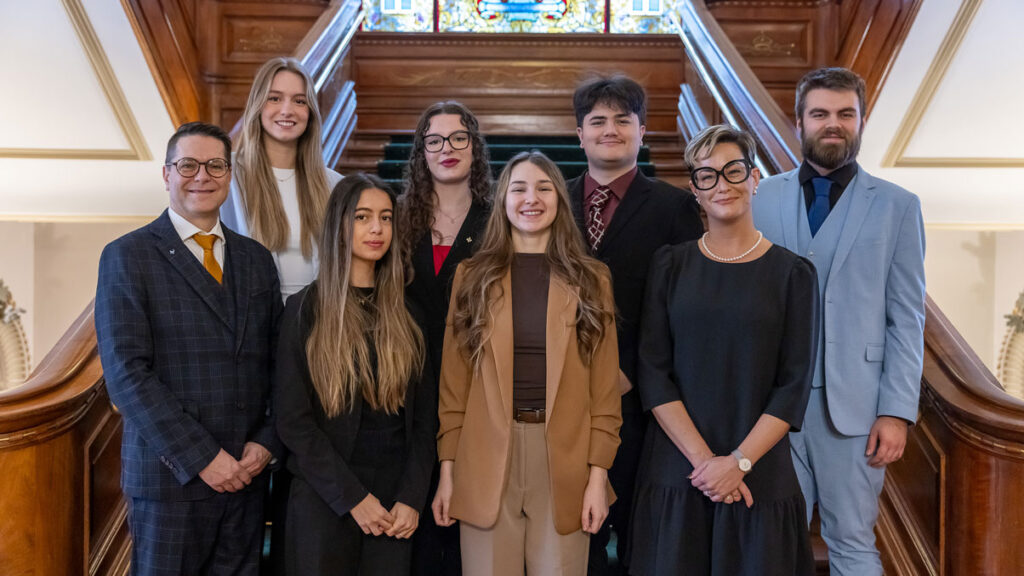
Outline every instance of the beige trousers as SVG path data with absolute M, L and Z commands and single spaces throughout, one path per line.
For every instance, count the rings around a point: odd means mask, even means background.
M 579 531 L 566 535 L 559 535 L 555 529 L 552 510 L 545 428 L 544 423 L 528 424 L 513 421 L 511 441 L 511 460 L 497 520 L 493 527 L 486 529 L 460 522 L 461 550 L 464 576 L 523 576 L 525 572 L 529 576 L 585 576 L 587 571 L 589 544 L 589 534 Z

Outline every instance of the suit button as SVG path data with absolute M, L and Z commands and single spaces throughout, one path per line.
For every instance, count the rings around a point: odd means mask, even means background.
M 813 251 L 809 251 L 808 254 L 808 256 L 814 256 L 814 252 Z
M 245 410 L 246 408 L 246 404 L 243 402 L 237 402 L 236 405 L 237 409 L 240 410 Z

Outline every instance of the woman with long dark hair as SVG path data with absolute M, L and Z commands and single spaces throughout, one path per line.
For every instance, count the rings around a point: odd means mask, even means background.
M 357 174 L 344 179 L 332 192 L 319 242 L 321 265 L 315 282 L 288 299 L 282 323 L 278 357 L 275 404 L 278 434 L 291 452 L 286 466 L 294 475 L 289 495 L 286 547 L 287 573 L 296 575 L 339 574 L 404 575 L 411 571 L 411 541 L 426 501 L 435 456 L 436 392 L 420 328 L 405 304 L 401 228 L 395 225 L 396 199 L 383 182 L 373 176 Z
M 586 574 L 590 533 L 596 532 L 606 517 L 612 495 L 607 476 L 619 443 L 620 411 L 616 333 L 609 270 L 587 253 L 572 216 L 565 184 L 557 167 L 540 152 L 523 152 L 509 161 L 498 182 L 495 205 L 479 252 L 461 264 L 456 274 L 443 351 L 440 389 L 438 450 L 441 461 L 440 481 L 432 506 L 437 524 L 461 523 L 462 559 L 466 574 L 522 576 L 524 568 L 531 575 L 557 574 L 579 576 Z
M 425 314 L 428 351 L 437 377 L 441 359 L 441 347 L 450 297 L 452 277 L 459 262 L 472 255 L 483 240 L 483 230 L 490 212 L 492 182 L 487 149 L 477 120 L 470 110 L 458 102 L 448 101 L 433 104 L 422 113 L 413 136 L 412 149 L 406 171 L 401 205 L 407 257 L 410 261 L 413 277 L 406 294 Z M 426 517 L 414 541 L 414 574 L 421 576 L 457 576 L 461 574 L 458 527 L 437 527 L 429 510 L 425 510 Z M 435 469 L 431 488 L 436 487 L 438 473 Z

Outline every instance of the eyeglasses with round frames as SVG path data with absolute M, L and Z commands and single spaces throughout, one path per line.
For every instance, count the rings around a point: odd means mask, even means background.
M 723 166 L 722 170 L 716 170 L 710 167 L 703 167 L 695 169 L 691 174 L 691 180 L 694 186 L 699 190 L 709 190 L 715 187 L 718 183 L 720 175 L 729 183 L 738 184 L 744 182 L 749 178 L 751 171 L 750 163 L 745 159 L 738 159 L 729 162 Z
M 470 135 L 468 131 L 460 130 L 452 133 L 446 137 L 436 134 L 429 134 L 423 137 L 424 145 L 427 152 L 440 152 L 447 141 L 453 150 L 459 150 L 466 149 L 469 145 L 471 141 Z
M 185 157 L 173 162 L 166 163 L 165 166 L 169 166 L 173 165 L 181 177 L 189 178 L 194 177 L 198 172 L 201 166 L 205 166 L 207 173 L 210 177 L 217 178 L 224 176 L 230 167 L 230 163 L 224 159 L 218 158 L 211 159 L 205 162 L 200 162 L 192 157 Z

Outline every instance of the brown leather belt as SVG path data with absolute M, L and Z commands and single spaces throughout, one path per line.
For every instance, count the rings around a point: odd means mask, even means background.
M 526 423 L 545 423 L 545 415 L 546 411 L 542 408 L 538 409 L 530 408 L 517 408 L 514 415 L 514 419 L 519 422 Z

